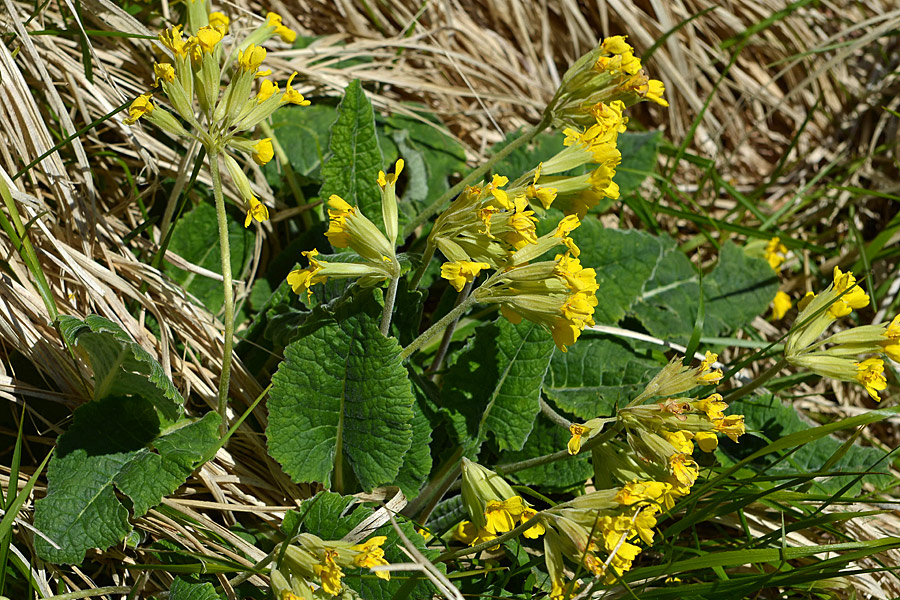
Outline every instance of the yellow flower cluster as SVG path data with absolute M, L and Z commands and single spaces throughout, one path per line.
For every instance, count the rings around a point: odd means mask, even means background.
M 285 549 L 284 560 L 279 568 L 273 567 L 270 573 L 271 585 L 276 598 L 284 600 L 311 600 L 315 597 L 320 597 L 318 588 L 328 596 L 334 596 L 347 591 L 343 584 L 344 568 L 363 568 L 367 569 L 388 564 L 382 547 L 386 540 L 386 536 L 376 536 L 361 544 L 355 544 L 339 541 L 326 541 L 309 533 L 302 533 Z M 390 572 L 383 570 L 376 570 L 374 575 L 385 580 L 390 580 Z
M 821 341 L 816 341 L 836 319 L 849 315 L 853 310 L 863 308 L 869 304 L 869 297 L 859 285 L 852 273 L 845 273 L 835 266 L 833 276 L 833 284 L 820 294 L 808 293 L 798 304 L 800 311 L 790 331 L 785 344 L 784 356 L 788 363 L 834 379 L 860 383 L 874 400 L 880 401 L 879 392 L 887 388 L 883 359 L 875 357 L 860 359 L 862 355 L 885 354 L 895 360 L 900 359 L 900 315 L 896 316 L 890 324 L 884 323 L 861 326 L 841 331 Z
M 567 235 L 580 223 L 574 215 L 562 219 L 554 232 L 541 237 L 536 243 L 512 254 L 506 267 L 494 275 L 474 292 L 477 302 L 499 304 L 503 316 L 515 324 L 524 318 L 550 329 L 555 344 L 563 352 L 576 341 L 584 327 L 595 324 L 592 317 L 598 302 L 595 293 L 599 289 L 594 269 L 583 267 L 578 259 L 579 249 Z M 529 262 L 557 244 L 568 248 L 565 253 L 556 255 L 553 261 Z
M 274 149 L 270 138 L 254 140 L 240 134 L 251 130 L 285 104 L 309 105 L 302 95 L 291 87 L 295 72 L 288 81 L 285 91 L 279 93 L 278 84 L 266 79 L 261 79 L 256 96 L 251 94 L 254 81 L 272 73 L 259 70 L 266 57 L 266 49 L 258 45 L 276 35 L 288 43 L 292 43 L 297 35 L 281 23 L 281 17 L 274 13 L 268 13 L 264 24 L 252 32 L 227 54 L 223 48 L 223 39 L 228 32 L 229 18 L 220 12 L 208 12 L 207 3 L 188 2 L 187 24 L 191 35 L 184 36 L 182 25 L 176 25 L 161 32 L 157 38 L 170 55 L 170 60 L 153 64 L 156 82 L 174 109 L 174 113 L 154 104 L 150 92 L 141 95 L 130 105 L 125 123 L 131 125 L 143 118 L 176 137 L 190 137 L 203 144 L 212 161 L 221 155 L 227 169 L 248 208 L 245 227 L 254 220 L 262 222 L 268 219 L 268 210 L 253 193 L 249 178 L 228 150 L 244 152 L 258 165 L 264 165 L 274 157 Z M 222 75 L 230 65 L 230 79 L 222 91 Z

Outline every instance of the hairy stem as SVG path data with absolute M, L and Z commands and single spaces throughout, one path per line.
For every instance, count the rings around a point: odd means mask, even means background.
M 381 332 L 384 336 L 388 337 L 390 333 L 390 327 L 399 281 L 399 275 L 395 275 L 391 280 L 385 296 L 383 312 L 380 327 Z
M 445 204 L 462 192 L 466 187 L 482 177 L 492 166 L 506 157 L 520 147 L 526 144 L 549 125 L 551 119 L 545 115 L 543 119 L 531 129 L 505 146 L 481 165 L 473 170 L 462 180 L 442 195 L 413 219 L 404 230 L 404 237 L 410 234 L 434 215 L 444 208 Z
M 461 303 L 455 307 L 436 323 L 420 335 L 407 346 L 402 351 L 400 355 L 402 361 L 419 349 L 458 318 L 476 302 L 474 295 L 471 295 Z
M 417 289 L 426 270 L 435 252 L 435 247 L 429 240 L 426 245 L 426 248 L 423 255 L 421 263 L 415 272 L 410 282 L 409 289 L 413 290 Z
M 224 340 L 222 369 L 219 382 L 218 399 L 218 411 L 221 419 L 220 428 L 220 435 L 225 436 L 228 430 L 227 423 L 227 403 L 228 399 L 234 332 L 234 310 L 233 281 L 227 219 L 218 162 L 218 150 L 209 149 L 208 154 L 216 209 L 221 255 L 221 264 L 223 279 L 224 305 Z
M 447 353 L 453 334 L 460 317 L 458 317 L 450 323 L 445 330 L 440 345 L 432 363 L 425 373 L 433 374 L 439 370 Z M 457 307 L 468 298 L 474 283 L 474 280 L 466 283 L 456 300 L 453 308 Z

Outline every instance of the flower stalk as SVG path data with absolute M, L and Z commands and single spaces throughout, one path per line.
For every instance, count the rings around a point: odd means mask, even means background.
M 219 237 L 223 282 L 224 304 L 224 337 L 222 369 L 220 373 L 217 407 L 220 418 L 220 435 L 224 436 L 227 432 L 227 406 L 232 358 L 234 330 L 234 309 L 233 280 L 227 218 L 218 163 L 218 152 L 210 148 L 208 152 L 208 156 L 213 187 Z

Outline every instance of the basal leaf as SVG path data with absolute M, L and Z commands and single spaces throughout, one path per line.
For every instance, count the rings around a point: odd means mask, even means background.
M 175 223 L 169 250 L 193 264 L 218 274 L 222 273 L 218 228 L 215 208 L 207 203 L 200 203 Z M 214 314 L 224 306 L 224 294 L 222 282 L 199 274 L 181 269 L 167 262 L 163 265 L 165 272 L 199 300 L 206 309 Z M 229 240 L 232 272 L 235 278 L 239 277 L 252 252 L 252 232 L 232 218 L 228 217 Z
M 359 80 L 354 80 L 347 87 L 338 109 L 338 116 L 331 129 L 330 152 L 322 168 L 323 183 L 319 196 L 326 201 L 332 194 L 336 194 L 352 205 L 358 205 L 364 215 L 383 230 L 380 190 L 376 181 L 378 173 L 383 168 L 382 155 L 378 143 L 372 106 L 365 94 Z
M 637 189 L 647 176 L 653 173 L 656 168 L 658 148 L 662 135 L 662 131 L 651 131 L 649 132 L 627 132 L 619 134 L 617 141 L 617 147 L 622 155 L 622 162 L 617 168 L 614 180 L 619 187 L 620 195 L 626 195 Z
M 351 510 L 355 498 L 342 496 L 328 492 L 322 492 L 321 496 L 311 508 L 303 525 L 304 530 L 327 540 L 340 540 L 360 523 L 373 513 L 373 509 L 360 505 Z M 396 573 L 389 582 L 370 576 L 364 569 L 355 573 L 347 572 L 344 583 L 354 589 L 366 600 L 390 600 L 405 583 L 405 573 Z M 365 539 L 381 535 L 388 537 L 383 546 L 386 560 L 391 563 L 410 563 L 409 557 L 401 548 L 404 544 L 389 522 L 368 534 Z M 427 559 L 434 560 L 440 552 L 426 548 L 422 536 L 418 533 L 415 524 L 398 518 L 400 527 L 404 534 Z M 424 578 L 407 597 L 411 599 L 432 599 L 435 590 Z
M 606 335 L 585 334 L 565 353 L 555 352 L 551 361 L 549 372 L 544 382 L 544 393 L 558 408 L 583 420 L 613 415 L 614 406 L 622 406 L 637 395 L 663 365 L 651 357 L 652 346 Z
M 550 335 L 545 329 L 527 320 L 515 325 L 500 316 L 496 321 L 479 326 L 474 337 L 458 356 L 444 379 L 446 383 L 442 395 L 443 408 L 447 410 L 456 427 L 461 442 L 476 448 L 491 435 L 500 449 L 521 450 L 531 431 L 535 415 L 539 412 L 540 389 L 555 347 Z
M 571 235 L 581 250 L 580 260 L 582 265 L 595 269 L 598 286 L 597 296 L 599 301 L 593 317 L 596 323 L 615 324 L 623 317 L 640 295 L 647 281 L 652 276 L 662 256 L 663 245 L 659 239 L 649 234 L 634 230 L 620 230 L 604 228 L 600 221 L 594 218 L 588 218 Z
M 290 344 L 285 351 L 285 358 L 274 377 L 269 402 L 270 417 L 267 432 L 271 454 L 294 480 L 329 482 L 335 467 L 341 469 L 345 459 L 365 490 L 393 482 L 410 447 L 413 398 L 407 373 L 399 358 L 400 348 L 395 339 L 383 337 L 374 318 L 364 314 L 357 314 L 323 326 L 307 336 Z
M 394 482 L 409 500 L 415 497 L 427 479 L 432 467 L 432 460 L 430 448 L 432 428 L 428 418 L 420 405 L 420 401 L 417 397 L 417 401 L 413 403 L 412 438 L 410 448 L 405 455 L 399 472 Z M 424 394 L 417 386 L 412 387 L 417 395 Z
M 98 315 L 89 315 L 83 320 L 68 316 L 60 316 L 60 327 L 68 344 L 85 355 L 92 368 L 94 376 L 94 400 L 100 400 L 109 396 L 139 396 L 152 403 L 164 419 L 173 421 L 183 414 L 183 398 L 155 359 L 117 324 Z
M 544 493 L 555 490 L 577 486 L 584 483 L 594 472 L 588 460 L 590 454 L 586 452 L 578 456 L 548 464 L 519 471 L 509 476 L 511 480 L 524 485 L 535 486 Z M 549 454 L 565 448 L 570 436 L 569 431 L 551 422 L 540 413 L 536 418 L 533 431 L 522 450 L 518 452 L 503 452 L 497 462 L 500 464 L 515 462 Z
M 165 496 L 175 491 L 217 442 L 218 415 L 210 412 L 200 420 L 183 420 L 165 429 L 152 403 L 141 396 L 125 397 L 109 397 L 83 405 L 75 411 L 72 427 L 62 435 L 48 469 L 48 494 L 36 503 L 34 525 L 60 546 L 58 550 L 40 537 L 35 538 L 35 547 L 41 557 L 53 563 L 80 563 L 89 548 L 106 548 L 122 541 L 131 530 L 128 510 L 116 496 L 116 490 L 128 496 L 134 517 L 141 516 Z
M 778 288 L 778 279 L 764 259 L 749 256 L 740 248 L 729 242 L 722 247 L 719 262 L 709 275 L 703 279 L 705 314 L 703 333 L 707 336 L 718 336 L 742 327 L 764 312 Z M 689 339 L 696 319 L 700 290 L 699 275 L 689 259 L 666 237 L 665 253 L 652 279 L 648 282 L 633 310 L 635 315 L 653 336 L 685 342 Z
M 327 104 L 317 103 L 306 107 L 289 106 L 279 110 L 273 115 L 272 127 L 276 138 L 286 154 L 292 168 L 296 173 L 314 180 L 321 180 L 321 168 L 329 147 L 330 135 L 329 131 L 338 116 L 336 108 Z M 266 168 L 277 169 L 274 162 L 268 164 Z

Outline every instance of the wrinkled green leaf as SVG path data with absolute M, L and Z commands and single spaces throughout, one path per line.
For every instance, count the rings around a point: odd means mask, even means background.
M 405 456 L 399 472 L 395 480 L 395 485 L 397 485 L 408 499 L 416 497 L 420 489 L 427 479 L 432 467 L 432 460 L 430 448 L 432 428 L 428 418 L 420 405 L 421 400 L 417 399 L 412 406 L 413 413 L 411 445 Z M 424 394 L 416 385 L 412 387 L 416 395 Z
M 314 481 L 329 482 L 335 467 L 342 468 L 342 461 L 346 459 L 364 489 L 393 482 L 410 447 L 413 398 L 407 373 L 399 358 L 400 348 L 395 339 L 383 337 L 374 318 L 364 314 L 357 314 L 325 325 L 307 336 L 290 344 L 285 351 L 285 358 L 274 377 L 269 402 L 270 417 L 267 431 L 270 453 L 295 481 Z
M 200 203 L 175 223 L 169 250 L 195 265 L 221 275 L 221 259 L 216 212 L 214 207 L 205 203 Z M 215 314 L 224 306 L 224 294 L 222 281 L 184 270 L 165 262 L 164 271 L 174 280 L 183 286 L 185 290 L 194 295 L 207 310 Z M 229 240 L 232 272 L 235 278 L 239 277 L 252 252 L 252 232 L 240 223 L 228 216 Z
M 109 396 L 137 395 L 150 402 L 166 420 L 172 421 L 183 415 L 184 400 L 160 365 L 145 349 L 135 342 L 118 324 L 97 315 L 89 315 L 83 320 L 64 315 L 60 317 L 60 329 L 68 344 L 85 355 L 92 368 L 94 381 L 94 400 L 100 400 Z
M 180 486 L 218 440 L 218 415 L 212 412 L 195 421 L 185 419 L 164 429 L 154 405 L 140 396 L 128 398 L 110 396 L 84 405 L 75 411 L 73 425 L 60 438 L 48 471 L 48 494 L 36 503 L 35 526 L 59 545 L 58 550 L 41 538 L 35 538 L 35 547 L 41 557 L 53 563 L 80 563 L 89 548 L 104 549 L 122 541 L 130 531 L 129 510 L 116 496 L 117 490 L 129 498 L 134 517 L 141 516 Z
M 622 162 L 616 170 L 614 181 L 619 185 L 620 195 L 626 195 L 637 189 L 646 178 L 655 171 L 657 160 L 658 147 L 662 138 L 662 131 L 652 131 L 648 132 L 626 132 L 618 135 L 617 146 L 622 155 Z
M 358 504 L 351 510 L 355 499 L 328 492 L 322 492 L 320 497 L 312 507 L 303 526 L 304 530 L 327 540 L 339 540 L 365 519 L 373 513 L 372 509 Z M 405 573 L 398 573 L 388 582 L 372 576 L 360 577 L 356 573 L 369 575 L 366 569 L 355 572 L 348 572 L 343 582 L 357 591 L 365 600 L 390 600 L 405 582 Z M 403 543 L 391 524 L 387 523 L 371 533 L 365 539 L 381 535 L 388 537 L 383 546 L 386 560 L 391 563 L 401 563 L 411 561 L 401 548 Z M 432 561 L 440 554 L 435 550 L 426 549 L 422 536 L 418 533 L 415 524 L 398 518 L 399 525 L 404 534 L 422 554 Z M 432 598 L 435 589 L 423 578 L 407 598 L 420 599 Z
M 614 324 L 621 320 L 640 295 L 647 281 L 653 275 L 662 255 L 663 246 L 659 239 L 649 234 L 634 230 L 620 230 L 604 228 L 600 221 L 594 218 L 588 218 L 571 235 L 581 250 L 580 260 L 582 265 L 595 269 L 599 288 L 597 292 L 598 303 L 593 318 L 599 324 Z
M 582 484 L 594 473 L 588 459 L 590 454 L 586 452 L 576 457 L 522 470 L 510 475 L 509 479 L 514 482 L 535 487 L 543 493 L 575 486 Z M 522 450 L 518 452 L 503 452 L 497 462 L 500 464 L 511 463 L 553 453 L 565 448 L 570 436 L 569 431 L 551 422 L 540 413 L 535 420 L 534 429 Z
M 729 242 L 722 247 L 718 263 L 709 275 L 703 278 L 705 313 L 703 334 L 708 337 L 718 336 L 740 328 L 765 311 L 778 289 L 778 280 L 768 263 L 763 259 L 749 256 L 740 248 Z M 648 283 L 633 309 L 635 315 L 653 336 L 687 342 L 695 324 L 699 299 L 699 276 L 687 257 L 668 238 L 664 238 L 668 247 L 652 278 Z
M 180 578 L 176 577 L 171 586 L 169 600 L 220 600 L 221 596 L 216 593 L 214 586 L 210 583 L 188 583 Z
M 534 418 L 539 411 L 540 388 L 555 347 L 550 335 L 545 329 L 526 320 L 516 326 L 500 316 L 496 321 L 479 326 L 474 337 L 456 358 L 445 378 L 442 402 L 453 422 L 461 443 L 476 449 L 490 435 L 501 449 L 521 450 L 531 431 Z
M 650 355 L 654 348 L 650 345 L 605 335 L 583 334 L 582 338 L 566 353 L 556 352 L 551 361 L 549 372 L 544 382 L 544 393 L 558 408 L 583 420 L 599 417 L 611 416 L 615 406 L 622 406 L 639 394 L 662 365 Z
M 380 189 L 376 181 L 378 173 L 383 167 L 383 158 L 378 143 L 372 106 L 365 94 L 359 80 L 354 80 L 347 87 L 338 109 L 338 116 L 331 129 L 330 152 L 322 168 L 323 183 L 319 196 L 326 201 L 334 193 L 353 205 L 358 206 L 364 215 L 383 230 Z
M 283 149 L 293 170 L 297 173 L 314 180 L 321 180 L 321 168 L 329 147 L 330 130 L 338 115 L 336 108 L 327 104 L 317 103 L 307 107 L 291 106 L 280 109 L 273 116 L 272 127 L 276 138 Z M 275 163 L 269 163 L 266 168 L 276 169 Z

